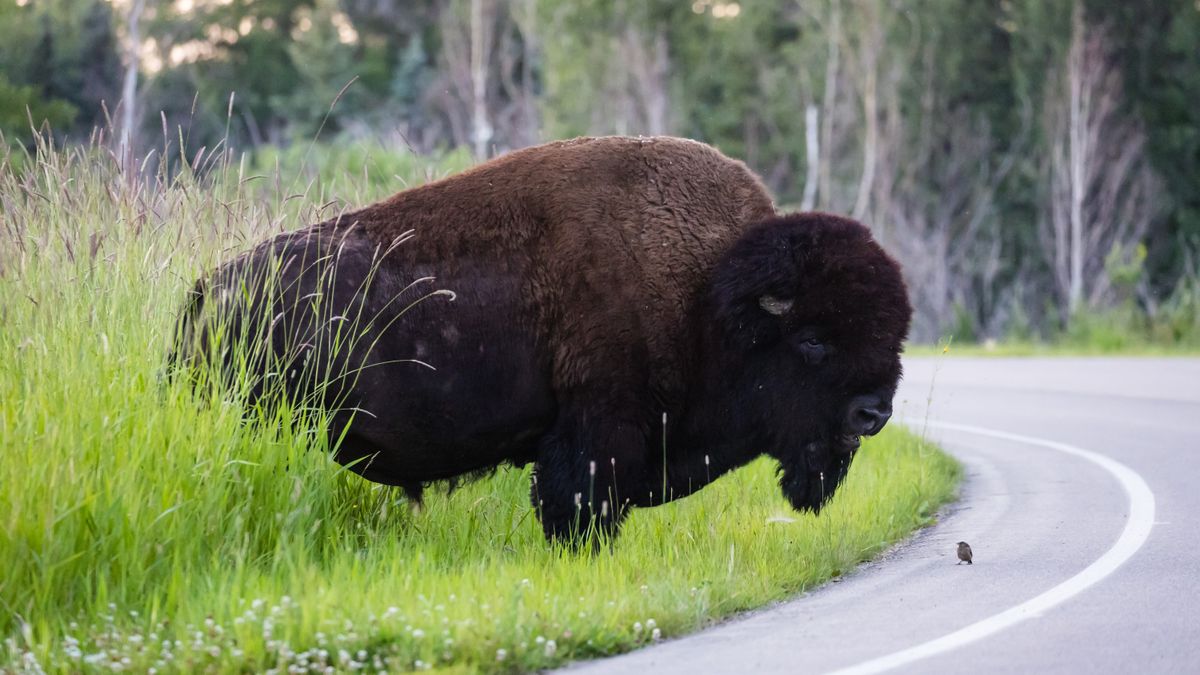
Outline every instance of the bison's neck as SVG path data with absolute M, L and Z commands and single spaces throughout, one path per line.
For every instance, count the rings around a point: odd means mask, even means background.
M 722 353 L 721 336 L 715 334 L 714 328 L 693 317 L 694 352 L 689 364 L 686 402 L 675 423 L 670 425 L 667 448 L 667 478 L 676 498 L 689 494 L 726 473 L 748 463 L 761 455 L 768 442 L 751 398 L 742 396 L 744 385 L 738 376 L 737 364 Z

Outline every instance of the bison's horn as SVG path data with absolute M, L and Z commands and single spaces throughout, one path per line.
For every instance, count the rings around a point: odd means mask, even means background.
M 780 316 L 789 311 L 793 305 L 793 300 L 782 300 L 770 295 L 764 295 L 759 300 L 759 304 L 764 310 L 773 315 Z

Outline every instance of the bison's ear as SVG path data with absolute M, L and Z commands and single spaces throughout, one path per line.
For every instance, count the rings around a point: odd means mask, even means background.
M 783 300 L 770 295 L 764 295 L 759 298 L 759 304 L 762 309 L 775 316 L 781 316 L 790 311 L 794 303 L 794 300 Z
M 774 344 L 782 337 L 784 317 L 793 309 L 796 286 L 796 265 L 787 241 L 777 235 L 769 222 L 752 229 L 737 242 L 714 269 L 710 296 L 715 315 L 715 319 L 731 342 L 744 348 L 754 348 Z

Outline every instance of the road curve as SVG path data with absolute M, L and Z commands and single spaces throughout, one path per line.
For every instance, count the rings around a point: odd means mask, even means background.
M 906 359 L 905 379 L 896 400 L 897 414 L 916 430 L 937 439 L 967 467 L 962 499 L 933 527 L 838 583 L 686 637 L 614 658 L 575 665 L 570 669 L 587 673 L 906 672 L 1200 672 L 1200 359 L 1104 358 L 960 358 Z M 971 542 L 976 565 L 956 565 L 955 541 Z

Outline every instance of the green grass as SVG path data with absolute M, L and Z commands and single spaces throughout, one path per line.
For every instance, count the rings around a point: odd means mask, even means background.
M 1041 338 L 1029 330 L 1016 331 L 1010 337 L 980 342 L 944 336 L 935 344 L 909 344 L 906 350 L 907 355 L 996 356 L 1014 357 L 1031 356 L 1200 356 L 1200 276 L 1193 272 L 1183 275 L 1174 288 L 1159 301 L 1152 314 L 1129 299 L 1104 308 L 1079 310 L 1064 327 L 1055 328 Z
M 1154 357 L 1173 356 L 1184 357 L 1200 355 L 1200 347 L 1192 344 L 1161 344 L 1132 342 L 1122 343 L 1118 346 L 1074 341 L 1044 342 L 1021 340 L 987 343 L 950 343 L 942 342 L 936 345 L 924 344 L 908 344 L 905 349 L 906 356 L 926 357 L 939 356 L 962 357 L 1073 357 L 1096 356 L 1127 356 Z
M 507 469 L 448 495 L 435 493 L 417 514 L 398 491 L 365 482 L 328 460 L 321 433 L 287 417 L 250 425 L 236 404 L 202 399 L 162 378 L 165 353 L 184 291 L 201 271 L 267 233 L 326 215 L 335 196 L 358 202 L 363 194 L 329 194 L 327 183 L 255 173 L 238 164 L 209 166 L 212 176 L 126 182 L 103 151 L 44 149 L 21 175 L 0 168 L 0 570 L 0 670 L 258 671 L 293 666 L 404 670 L 427 667 L 455 671 L 527 671 L 624 651 L 787 596 L 847 571 L 929 521 L 954 492 L 960 469 L 936 448 L 895 428 L 867 442 L 841 492 L 820 518 L 793 513 L 779 493 L 772 464 L 761 460 L 678 504 L 634 512 L 615 548 L 579 556 L 546 546 L 529 504 L 527 472 Z

